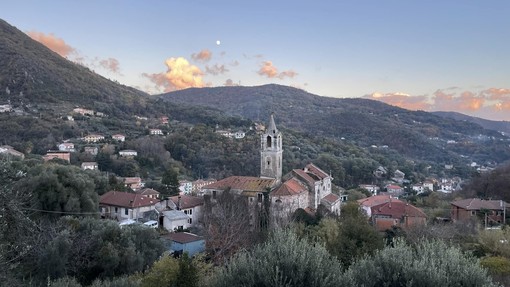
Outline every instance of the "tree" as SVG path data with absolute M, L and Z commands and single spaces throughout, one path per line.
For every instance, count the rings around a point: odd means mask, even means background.
M 325 287 L 330 286 L 341 286 L 346 283 L 342 275 L 341 266 L 336 259 L 331 257 L 323 246 L 311 243 L 304 239 L 299 239 L 295 234 L 288 230 L 275 232 L 267 242 L 256 246 L 251 252 L 243 251 L 233 257 L 229 264 L 218 271 L 211 280 L 211 286 L 291 286 L 299 287 L 304 286 L 310 287 L 319 286 Z
M 441 241 L 425 241 L 414 247 L 407 245 L 402 241 L 398 241 L 394 247 L 387 247 L 373 255 L 360 260 L 352 265 L 345 275 L 350 279 L 353 286 L 432 286 L 495 286 L 486 272 L 473 257 L 465 254 L 458 248 L 449 246 Z
M 162 184 L 166 186 L 167 190 L 165 195 L 167 196 L 171 196 L 175 195 L 179 193 L 179 186 L 178 173 L 172 168 L 168 168 L 163 175 L 162 180 Z

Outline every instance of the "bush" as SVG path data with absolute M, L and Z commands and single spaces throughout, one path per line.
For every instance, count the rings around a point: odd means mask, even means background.
M 352 281 L 353 286 L 435 286 L 495 286 L 486 272 L 473 257 L 463 254 L 459 248 L 447 246 L 443 241 L 428 241 L 418 244 L 414 249 L 399 240 L 394 248 L 388 247 L 371 257 L 367 257 L 353 264 L 346 274 Z
M 296 235 L 289 231 L 279 231 L 271 236 L 268 242 L 257 246 L 252 252 L 243 251 L 232 258 L 229 264 L 217 272 L 211 282 L 211 286 L 304 286 L 342 286 L 343 279 L 341 265 L 335 258 L 330 256 L 324 247 L 311 244 L 305 240 L 298 239 Z

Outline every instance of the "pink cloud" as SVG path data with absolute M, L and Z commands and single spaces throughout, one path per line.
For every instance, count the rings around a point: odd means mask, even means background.
M 212 52 L 206 49 L 204 49 L 199 52 L 200 53 L 195 53 L 191 55 L 192 59 L 199 61 L 206 62 L 210 60 L 212 56 Z
M 262 76 L 264 76 L 268 78 L 276 78 L 283 79 L 287 77 L 290 78 L 296 77 L 297 73 L 291 70 L 284 71 L 282 72 L 278 72 L 277 66 L 276 68 L 271 61 L 265 61 L 261 63 L 261 67 L 257 73 Z
M 184 57 L 179 57 L 177 58 L 170 58 L 165 61 L 165 63 L 168 69 L 166 73 L 161 73 L 153 74 L 143 73 L 142 76 L 147 78 L 156 85 L 156 89 L 165 91 L 166 92 L 194 87 L 203 87 L 205 86 L 202 79 L 203 73 L 197 66 L 191 65 Z
M 374 93 L 363 97 L 366 98 L 376 100 L 395 106 L 406 109 L 413 110 L 428 110 L 430 107 L 430 103 L 426 100 L 428 100 L 426 96 L 411 96 L 407 94 L 403 93 L 388 93 L 384 94 L 378 93 Z
M 65 42 L 63 39 L 56 37 L 53 33 L 47 34 L 40 32 L 34 31 L 30 31 L 26 34 L 33 39 L 39 42 L 58 54 L 63 57 L 67 57 L 71 55 L 76 53 L 76 50 Z

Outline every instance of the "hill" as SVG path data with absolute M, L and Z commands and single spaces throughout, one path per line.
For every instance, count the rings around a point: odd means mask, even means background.
M 0 76 L 0 105 L 9 102 L 14 106 L 18 106 L 24 109 L 49 109 L 56 110 L 78 106 L 85 107 L 109 114 L 123 115 L 123 109 L 145 105 L 146 94 L 133 88 L 115 83 L 97 74 L 85 67 L 67 60 L 4 21 L 0 19 Z
M 475 117 L 470 116 L 463 114 L 455 112 L 445 112 L 439 111 L 437 112 L 431 112 L 434 114 L 442 117 L 454 119 L 456 120 L 469 122 L 477 124 L 487 129 L 493 130 L 506 133 L 506 134 L 510 134 L 510 122 L 506 121 L 496 121 Z
M 491 162 L 500 162 L 510 159 L 510 151 L 508 147 L 508 138 L 495 131 L 486 129 L 478 124 L 446 118 L 422 111 L 410 111 L 368 99 L 342 99 L 317 96 L 295 88 L 271 84 L 257 87 L 238 87 L 194 88 L 159 95 L 162 99 L 174 103 L 210 107 L 221 110 L 232 115 L 239 115 L 255 121 L 266 119 L 270 112 L 275 112 L 279 121 L 284 127 L 302 132 L 311 137 L 319 137 L 338 140 L 345 140 L 365 148 L 389 148 L 413 160 L 426 160 L 439 163 L 466 162 L 472 160 L 480 163 Z

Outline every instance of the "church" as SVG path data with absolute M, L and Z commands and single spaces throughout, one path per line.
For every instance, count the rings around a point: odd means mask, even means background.
M 260 138 L 260 177 L 240 176 L 231 176 L 203 187 L 201 192 L 210 195 L 214 200 L 218 194 L 227 190 L 239 195 L 246 196 L 250 205 L 261 204 L 268 195 L 271 217 L 275 219 L 288 219 L 299 207 L 313 214 L 320 204 L 332 213 L 339 214 L 341 201 L 340 197 L 332 192 L 332 177 L 311 162 L 301 169 L 295 169 L 282 176 L 282 162 L 283 156 L 282 139 L 282 133 L 277 129 L 273 114 L 271 114 L 268 126 Z

